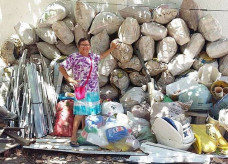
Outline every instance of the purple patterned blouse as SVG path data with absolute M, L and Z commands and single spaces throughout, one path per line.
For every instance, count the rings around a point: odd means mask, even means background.
M 89 74 L 91 63 L 91 61 L 89 57 L 86 57 L 78 53 L 73 53 L 64 61 L 59 65 L 63 66 L 66 70 L 68 70 L 72 69 L 73 78 L 76 80 L 80 80 L 80 86 L 83 86 L 87 79 L 88 74 Z M 90 53 L 88 54 L 91 56 L 92 62 L 92 70 L 91 75 L 86 86 L 86 90 L 91 92 L 95 92 L 98 91 L 99 84 L 98 77 L 98 65 L 100 58 L 100 56 L 96 54 Z

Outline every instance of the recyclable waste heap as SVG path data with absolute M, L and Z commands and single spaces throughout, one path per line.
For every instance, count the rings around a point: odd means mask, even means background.
M 164 145 L 184 150 L 194 147 L 194 151 L 198 153 L 212 153 L 219 149 L 222 154 L 228 154 L 228 144 L 223 135 L 228 131 L 228 64 L 228 40 L 222 37 L 222 32 L 219 22 L 210 15 L 205 15 L 198 10 L 198 5 L 192 0 L 184 0 L 179 10 L 171 4 L 165 4 L 155 7 L 127 6 L 115 13 L 106 11 L 97 11 L 91 4 L 78 1 L 72 9 L 70 2 L 55 2 L 47 6 L 35 27 L 25 22 L 18 22 L 14 27 L 16 33 L 8 38 L 1 47 L 0 70 L 0 109 L 1 117 L 4 121 L 9 120 L 9 126 L 25 128 L 21 130 L 21 136 L 28 138 L 40 138 L 53 133 L 60 136 L 70 136 L 72 131 L 72 106 L 74 97 L 72 85 L 66 82 L 58 71 L 59 63 L 65 60 L 67 56 L 78 51 L 77 46 L 79 39 L 85 37 L 91 39 L 91 51 L 98 54 L 107 50 L 112 42 L 118 43 L 117 48 L 106 58 L 99 63 L 99 73 L 100 96 L 102 100 L 102 114 L 97 116 L 90 116 L 86 118 L 86 126 L 77 140 L 82 144 L 93 144 L 108 149 L 126 151 L 138 149 L 143 142 L 157 142 Z M 57 125 L 61 112 L 69 112 L 65 116 L 69 123 L 65 132 L 61 133 L 62 125 Z M 210 122 L 205 122 L 208 117 Z

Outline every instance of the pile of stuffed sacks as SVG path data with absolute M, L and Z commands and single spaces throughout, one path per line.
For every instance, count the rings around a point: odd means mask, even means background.
M 198 154 L 219 152 L 223 154 L 228 154 L 228 143 L 224 137 L 225 131 L 228 130 L 228 110 L 223 107 L 228 101 L 228 93 L 218 99 L 214 92 L 214 88 L 218 86 L 225 88 L 225 82 L 217 81 L 211 84 L 211 88 L 210 91 L 206 85 L 197 83 L 195 80 L 196 74 L 192 72 L 185 77 L 180 78 L 179 80 L 166 86 L 167 95 L 163 97 L 160 95 L 160 101 L 157 99 L 159 91 L 153 95 L 155 100 L 151 105 L 146 102 L 132 106 L 129 110 L 126 110 L 121 103 L 112 101 L 104 101 L 101 106 L 102 110 L 101 115 L 92 115 L 86 117 L 86 125 L 78 138 L 78 143 L 81 145 L 96 145 L 102 148 L 118 151 L 133 151 L 139 149 L 141 144 L 145 142 L 150 142 L 157 143 L 179 149 L 186 150 L 192 150 Z M 189 112 L 203 114 L 208 114 L 208 109 L 211 116 L 208 121 L 204 120 L 200 122 L 196 122 L 193 117 L 188 115 Z M 134 94 L 135 96 L 139 95 L 136 89 Z M 72 93 L 72 105 L 74 98 Z M 213 105 L 212 100 L 216 100 Z

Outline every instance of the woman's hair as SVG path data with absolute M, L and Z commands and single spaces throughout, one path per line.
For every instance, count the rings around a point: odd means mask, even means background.
M 81 42 L 86 41 L 88 41 L 90 44 L 90 40 L 87 38 L 81 38 L 78 42 L 78 46 L 79 46 Z

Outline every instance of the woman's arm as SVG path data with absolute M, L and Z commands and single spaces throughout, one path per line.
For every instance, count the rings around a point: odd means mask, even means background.
M 73 79 L 73 78 L 68 75 L 64 67 L 63 66 L 59 66 L 59 70 L 67 81 L 70 83 L 71 83 L 76 86 L 78 86 L 79 83 L 77 83 L 79 82 Z
M 117 44 L 112 42 L 111 47 L 112 48 L 110 48 L 101 54 L 100 57 L 101 60 L 107 57 L 117 46 Z

